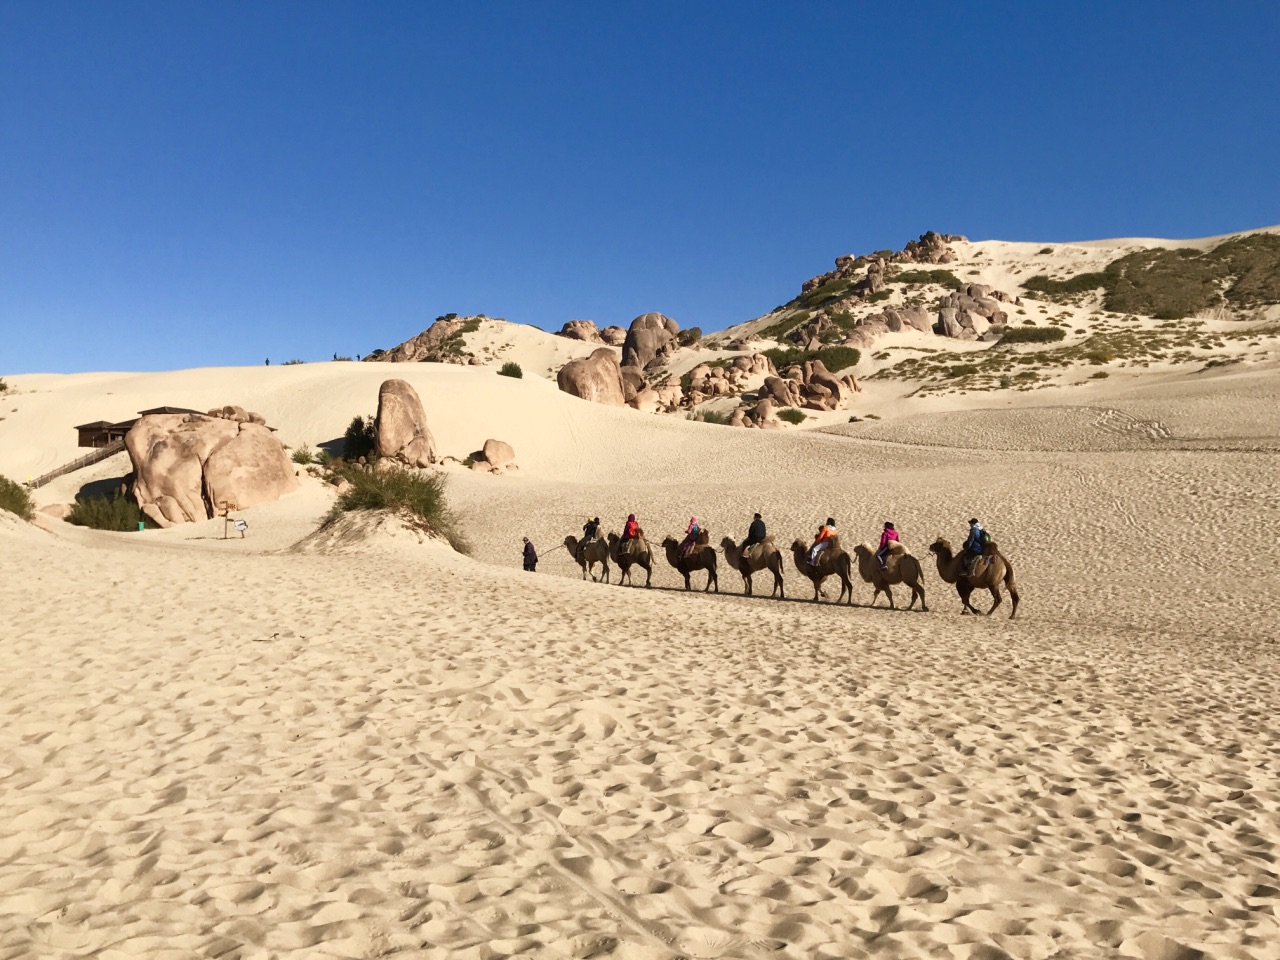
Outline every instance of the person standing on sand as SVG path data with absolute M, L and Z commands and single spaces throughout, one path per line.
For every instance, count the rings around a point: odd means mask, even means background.
M 523 538 L 523 570 L 530 572 L 536 572 L 536 566 L 538 559 L 535 547 L 530 541 L 528 537 Z

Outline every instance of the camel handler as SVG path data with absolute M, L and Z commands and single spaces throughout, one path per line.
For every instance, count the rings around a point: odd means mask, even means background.
M 899 542 L 899 537 L 893 522 L 885 522 L 878 549 L 875 555 L 882 571 L 886 568 L 888 556 L 892 543 Z
M 754 516 L 753 520 L 749 527 L 747 538 L 743 542 L 740 548 L 741 553 L 745 555 L 746 551 L 752 547 L 764 542 L 767 535 L 766 526 L 762 518 L 761 514 L 757 512 Z
M 577 548 L 576 560 L 581 564 L 583 557 L 583 553 L 587 544 L 593 540 L 598 538 L 599 532 L 600 518 L 596 517 L 587 521 L 583 526 L 583 537 Z
M 829 517 L 820 529 L 810 550 L 809 559 L 810 564 L 816 564 L 819 554 L 824 550 L 830 547 L 832 539 L 837 536 L 836 521 Z
M 538 561 L 538 557 L 534 546 L 530 541 L 528 537 L 523 537 L 523 570 L 530 572 L 536 572 L 536 566 Z

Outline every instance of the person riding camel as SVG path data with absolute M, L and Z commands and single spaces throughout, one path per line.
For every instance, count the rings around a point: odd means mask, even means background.
M 977 568 L 977 562 L 983 555 L 985 548 L 990 542 L 990 536 L 982 527 L 977 518 L 971 518 L 969 522 L 970 530 L 962 548 L 966 561 L 964 567 L 968 575 Z M 988 558 L 987 563 L 991 562 Z
M 816 564 L 820 553 L 831 546 L 832 539 L 837 536 L 836 521 L 829 517 L 824 525 L 820 528 L 813 544 L 809 552 L 809 564 Z
M 885 570 L 892 543 L 899 542 L 899 537 L 893 522 L 885 522 L 878 549 L 875 555 L 881 569 Z
M 583 526 L 583 539 L 579 542 L 576 554 L 578 562 L 581 563 L 583 558 L 583 553 L 588 543 L 597 538 L 599 535 L 600 517 L 596 517 L 587 521 Z
M 760 513 L 755 513 L 754 518 L 749 528 L 747 537 L 743 542 L 739 551 L 744 555 L 752 547 L 764 542 L 767 535 L 766 530 L 766 526 L 762 518 Z
M 639 535 L 639 526 L 635 514 L 629 514 L 622 531 L 620 542 L 625 543 L 630 540 L 637 538 Z
M 681 557 L 687 557 L 689 553 L 697 541 L 702 528 L 700 526 L 697 517 L 695 516 L 690 519 L 689 525 L 686 530 L 686 535 L 680 546 Z

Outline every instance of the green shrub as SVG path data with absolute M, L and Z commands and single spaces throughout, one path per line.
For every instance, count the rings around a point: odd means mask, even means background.
M 882 290 L 867 297 L 867 303 L 876 303 L 886 301 L 892 297 L 892 292 L 888 290 Z
M 523 371 L 519 364 L 513 361 L 509 361 L 504 363 L 498 372 L 499 375 L 518 379 L 523 377 Z
M 373 416 L 366 416 L 362 417 L 357 415 L 350 423 L 344 435 L 343 458 L 348 461 L 354 461 L 372 454 L 376 446 L 376 430 Z
M 763 339 L 770 339 L 778 341 L 784 340 L 789 333 L 809 321 L 811 314 L 807 311 L 802 310 L 775 322 L 771 325 L 757 332 L 757 336 Z
M 0 509 L 14 514 L 26 521 L 31 521 L 34 516 L 34 507 L 27 489 L 18 483 L 0 475 Z
M 320 467 L 325 469 L 330 468 L 334 461 L 334 458 L 328 450 L 321 448 L 313 455 L 313 462 Z
M 804 412 L 796 408 L 789 407 L 781 410 L 777 413 L 778 418 L 795 425 L 797 425 L 805 421 L 808 418 Z
M 959 290 L 967 285 L 951 271 L 944 269 L 936 269 L 928 270 L 921 269 L 902 271 L 887 278 L 887 282 L 911 285 L 918 284 L 929 284 L 940 285 L 952 290 Z
M 1066 332 L 1061 328 L 1053 327 L 1015 327 L 1007 329 L 999 342 L 1003 344 L 1030 343 L 1042 343 L 1057 342 L 1063 340 Z
M 700 410 L 702 411 L 692 412 L 687 415 L 687 419 L 693 421 L 721 425 L 729 425 L 732 417 L 728 414 L 712 410 Z
M 802 364 L 805 360 L 820 359 L 829 371 L 835 372 L 856 365 L 860 358 L 860 351 L 855 348 L 840 346 L 829 346 L 814 352 L 807 351 L 797 347 L 785 348 L 773 348 L 762 352 L 772 361 L 776 369 L 780 370 L 793 364 Z
M 292 462 L 302 465 L 307 465 L 313 463 L 314 459 L 312 452 L 308 445 L 304 444 L 302 446 L 294 450 L 291 456 Z
M 1050 247 L 1045 247 L 1038 251 L 1038 255 L 1047 255 L 1052 254 L 1054 248 Z
M 1106 371 L 1098 371 L 1090 375 L 1090 379 L 1103 379 L 1109 377 L 1109 373 Z
M 9 389 L 9 385 L 5 381 L 3 378 L 0 378 L 0 394 L 6 393 Z
M 972 364 L 958 364 L 947 368 L 945 372 L 948 377 L 957 378 L 976 375 L 979 371 L 977 366 Z
M 799 299 L 804 308 L 815 309 L 848 293 L 852 285 L 850 280 L 832 280 L 801 295 Z
M 300 365 L 305 363 L 305 361 L 298 359 L 292 359 L 290 360 L 284 361 L 282 365 Z
M 701 340 L 703 334 L 701 328 L 695 326 L 679 332 L 677 337 L 677 341 L 680 346 L 691 346 Z
M 146 523 L 145 517 L 134 500 L 117 491 L 111 498 L 104 496 L 78 497 L 66 519 L 68 523 L 105 531 L 133 532 L 138 531 L 140 523 Z
M 442 474 L 393 469 L 381 472 L 347 471 L 343 474 L 352 486 L 339 496 L 327 519 L 330 523 L 345 513 L 360 510 L 386 510 L 402 515 L 418 528 L 434 535 L 444 537 L 454 549 L 462 553 L 470 553 L 470 545 L 459 530 L 457 517 L 448 506 L 445 495 L 446 477 Z
M 464 335 L 478 331 L 480 327 L 481 321 L 479 317 L 474 317 L 463 322 L 462 326 L 456 332 L 456 336 Z

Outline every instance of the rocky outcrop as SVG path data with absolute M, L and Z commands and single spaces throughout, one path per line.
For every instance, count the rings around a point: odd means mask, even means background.
M 563 325 L 558 335 L 564 337 L 585 342 L 600 343 L 604 342 L 600 331 L 594 322 L 589 320 L 570 320 Z
M 557 383 L 560 390 L 582 399 L 603 404 L 621 406 L 626 403 L 621 372 L 616 351 L 609 347 L 601 347 L 588 356 L 570 361 L 557 373 Z
M 689 371 L 689 384 L 683 400 L 692 407 L 714 397 L 731 396 L 742 391 L 750 378 L 761 375 L 776 374 L 773 364 L 766 355 L 757 353 L 752 355 L 735 357 L 726 364 L 701 363 Z
M 386 351 L 378 350 L 363 358 L 369 362 L 383 361 L 390 362 L 415 362 L 424 361 L 458 363 L 465 364 L 473 357 L 465 348 L 463 329 L 468 322 L 483 319 L 478 317 L 442 317 L 433 322 L 430 327 L 416 336 Z
M 221 502 L 233 502 L 239 510 L 275 500 L 299 488 L 298 478 L 282 444 L 266 426 L 253 420 L 193 414 L 143 415 L 124 438 L 135 476 L 134 496 L 145 515 L 162 527 L 214 517 Z
M 612 325 L 604 328 L 601 332 L 601 338 L 605 344 L 620 347 L 625 344 L 627 333 L 626 329 L 620 326 Z
M 879 261 L 879 288 L 883 290 L 885 262 L 898 263 L 921 263 L 936 264 L 952 262 L 957 258 L 950 244 L 954 242 L 966 242 L 966 237 L 927 231 L 918 240 L 908 242 L 903 250 L 896 252 L 884 251 L 870 255 L 844 255 L 835 259 L 835 270 L 811 278 L 802 285 L 802 294 L 836 280 L 849 280 L 854 278 L 863 267 L 868 268 L 868 276 L 855 287 L 855 293 L 865 298 L 880 290 L 873 288 L 876 282 L 869 279 L 873 264 Z
M 412 467 L 425 467 L 435 462 L 437 458 L 435 443 L 428 427 L 426 416 L 420 399 L 414 388 L 404 380 L 392 379 L 383 382 L 380 388 L 375 426 L 376 441 L 375 452 L 378 457 L 394 459 Z
M 1002 309 L 1003 303 L 1013 300 L 1011 296 L 985 285 L 970 284 L 964 290 L 951 293 L 939 301 L 936 332 L 947 337 L 972 340 L 982 336 L 993 326 L 1005 325 L 1008 321 L 1008 313 Z
M 919 240 L 908 242 L 903 250 L 893 256 L 892 261 L 896 263 L 919 263 L 940 264 L 954 261 L 957 257 L 949 244 L 953 242 L 966 242 L 966 238 L 960 235 L 940 234 L 933 231 L 928 231 L 920 236 Z
M 675 321 L 658 313 L 647 313 L 635 318 L 630 326 L 623 345 L 621 365 L 644 371 L 664 361 L 678 349 L 679 326 Z

